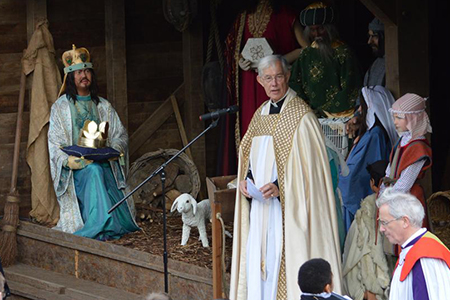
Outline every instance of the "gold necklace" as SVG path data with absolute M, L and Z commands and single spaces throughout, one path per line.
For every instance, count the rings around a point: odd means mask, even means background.
M 256 11 L 248 16 L 248 24 L 249 30 L 253 37 L 258 38 L 262 37 L 262 36 L 266 30 L 268 24 L 273 10 L 268 0 L 262 0 L 258 5 Z

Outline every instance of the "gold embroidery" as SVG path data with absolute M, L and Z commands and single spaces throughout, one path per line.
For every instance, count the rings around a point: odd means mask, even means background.
M 279 274 L 277 294 L 277 300 L 287 300 L 286 268 L 285 255 L 285 197 L 284 199 L 285 189 L 284 184 L 285 168 L 292 146 L 292 141 L 296 130 L 303 115 L 310 111 L 309 107 L 301 98 L 297 97 L 288 102 L 280 114 L 266 115 L 261 115 L 263 105 L 256 111 L 248 130 L 241 143 L 241 148 L 244 160 L 241 164 L 241 168 L 244 167 L 246 171 L 248 167 L 252 140 L 254 136 L 269 135 L 273 136 L 274 142 L 274 146 L 278 176 L 278 181 L 280 192 L 280 202 L 282 207 L 283 223 L 283 237 L 282 254 Z M 248 172 L 241 172 L 242 175 Z M 240 178 L 242 181 L 244 178 Z
M 346 89 L 347 85 L 347 83 L 346 78 L 344 78 L 341 74 L 340 79 L 340 84 L 342 89 Z
M 323 79 L 324 73 L 324 67 L 323 62 L 319 61 L 313 61 L 312 64 L 311 69 L 310 67 L 309 73 L 311 77 L 311 82 L 316 82 L 314 83 L 320 82 L 321 79 Z
M 339 62 L 342 66 L 349 57 L 349 55 L 348 48 L 344 47 L 340 47 L 335 49 L 335 56 Z
M 326 102 L 332 102 L 334 101 L 336 97 L 339 92 L 339 88 L 336 86 L 331 86 L 330 88 L 326 90 Z
M 268 0 L 262 0 L 258 5 L 256 11 L 248 16 L 248 24 L 249 30 L 253 37 L 258 38 L 262 37 L 265 31 L 270 20 L 272 12 L 272 8 Z
M 234 55 L 235 69 L 236 70 L 235 75 L 235 85 L 236 105 L 240 105 L 240 94 L 239 89 L 240 87 L 239 82 L 240 66 L 239 68 L 240 50 L 240 44 L 242 40 L 243 33 L 245 26 L 246 13 L 244 11 L 240 17 L 240 21 L 238 31 L 238 35 L 236 41 L 236 46 Z M 236 115 L 235 130 L 235 139 L 236 153 L 239 153 L 239 146 L 241 141 L 240 132 L 240 124 L 239 120 L 240 116 L 239 110 Z

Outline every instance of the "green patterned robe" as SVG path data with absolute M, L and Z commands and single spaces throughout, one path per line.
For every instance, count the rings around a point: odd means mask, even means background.
M 315 43 L 303 50 L 299 57 L 294 63 L 291 70 L 290 87 L 296 91 L 298 95 L 306 101 L 315 111 L 319 112 L 324 111 L 332 113 L 339 113 L 350 109 L 354 107 L 362 82 L 362 74 L 356 59 L 348 45 L 341 42 L 335 42 L 333 45 L 333 54 L 331 62 L 325 62 L 321 57 L 318 49 L 314 47 Z

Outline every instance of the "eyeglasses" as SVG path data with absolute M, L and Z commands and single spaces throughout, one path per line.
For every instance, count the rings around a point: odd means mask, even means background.
M 399 217 L 394 219 L 393 219 L 389 221 L 384 221 L 379 218 L 376 220 L 380 223 L 379 224 L 385 227 L 389 225 L 387 224 L 389 224 L 394 221 L 400 220 L 403 217 Z
M 275 79 L 276 82 L 280 82 L 285 79 L 285 75 L 283 74 L 279 74 L 274 76 L 267 75 L 262 77 L 262 79 L 265 83 L 269 83 L 273 80 Z

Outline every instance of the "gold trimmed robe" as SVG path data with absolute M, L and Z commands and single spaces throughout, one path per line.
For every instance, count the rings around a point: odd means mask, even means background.
M 339 238 L 334 194 L 328 159 L 326 151 L 323 133 L 316 117 L 307 104 L 290 89 L 279 115 L 262 115 L 262 109 L 267 103 L 263 104 L 255 113 L 248 130 L 242 141 L 239 152 L 238 181 L 244 180 L 248 172 L 250 152 L 253 138 L 270 131 L 272 136 L 278 175 L 278 181 L 283 214 L 283 240 L 281 264 L 279 274 L 277 299 L 300 299 L 300 290 L 297 283 L 297 276 L 299 268 L 304 262 L 312 258 L 322 258 L 327 260 L 331 265 L 335 290 L 339 293 L 341 289 L 341 266 Z M 230 289 L 230 300 L 243 300 L 247 298 L 246 248 L 250 224 L 250 203 L 237 189 L 235 210 L 233 250 Z M 278 118 L 267 122 L 267 118 Z

